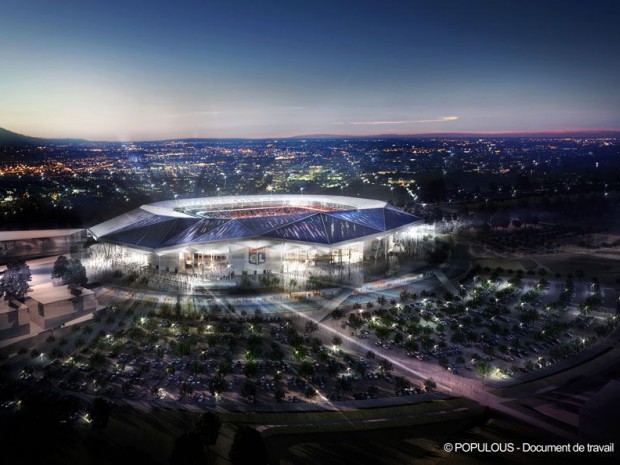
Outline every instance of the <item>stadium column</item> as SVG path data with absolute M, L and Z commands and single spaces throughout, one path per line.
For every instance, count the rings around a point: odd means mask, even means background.
M 348 276 L 347 280 L 350 284 L 351 278 L 351 246 L 349 246 L 348 249 L 348 257 L 347 272 Z
M 192 275 L 195 275 L 195 259 L 196 249 L 190 248 L 191 253 L 192 267 Z
M 388 256 L 389 240 L 390 236 L 388 235 L 387 234 L 384 240 L 384 262 L 385 264 L 389 269 Z
M 283 282 L 284 280 L 284 257 L 285 241 L 283 241 L 281 247 L 281 278 Z

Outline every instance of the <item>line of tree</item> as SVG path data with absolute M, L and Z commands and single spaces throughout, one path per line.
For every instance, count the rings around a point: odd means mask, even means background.
M 205 446 L 207 449 L 215 444 L 219 436 L 221 425 L 221 420 L 218 415 L 212 412 L 206 412 L 199 415 L 196 419 L 191 429 L 187 431 L 175 440 L 174 446 L 170 462 L 173 465 L 205 464 L 207 457 L 204 450 Z
M 259 431 L 248 426 L 240 426 L 236 432 L 229 453 L 229 458 L 232 465 L 267 465 L 269 462 L 265 443 L 263 438 Z
M 7 268 L 0 279 L 0 296 L 3 296 L 5 300 L 18 299 L 23 299 L 28 291 L 29 289 L 29 283 L 32 278 L 29 266 L 22 260 L 20 261 L 13 262 L 6 264 Z
M 200 465 L 208 463 L 208 454 L 205 454 L 205 448 L 215 445 L 219 436 L 222 423 L 218 415 L 212 412 L 206 412 L 199 415 L 190 429 L 184 433 L 175 440 L 170 460 L 170 465 Z M 238 428 L 235 434 L 229 452 L 229 460 L 232 465 L 268 465 L 269 461 L 265 442 L 259 431 L 244 425 Z
M 55 279 L 61 279 L 63 284 L 74 286 L 84 286 L 88 281 L 85 268 L 79 259 L 69 259 L 61 254 L 54 263 L 51 277 Z
M 107 400 L 101 397 L 96 397 L 92 402 L 88 411 L 88 413 L 91 419 L 91 429 L 98 431 L 103 431 L 107 426 L 109 422 L 110 416 L 110 406 Z

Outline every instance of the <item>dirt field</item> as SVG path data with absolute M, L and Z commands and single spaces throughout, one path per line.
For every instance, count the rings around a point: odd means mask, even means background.
M 533 256 L 532 258 L 544 266 L 550 269 L 553 273 L 559 272 L 565 275 L 569 273 L 575 274 L 576 270 L 582 269 L 585 274 L 585 279 L 598 278 L 603 286 L 617 286 L 617 281 L 620 277 L 620 252 L 591 252 L 593 253 L 573 254 L 561 254 Z
M 537 270 L 538 266 L 537 263 L 526 258 L 486 258 L 482 259 L 474 260 L 474 264 L 478 264 L 482 267 L 490 267 L 492 270 L 498 267 L 502 267 L 506 270 L 512 269 L 513 270 L 519 270 L 527 271 L 531 269 Z

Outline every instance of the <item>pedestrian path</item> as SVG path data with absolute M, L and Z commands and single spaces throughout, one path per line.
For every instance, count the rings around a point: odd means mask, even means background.
M 455 285 L 450 281 L 444 273 L 444 272 L 439 269 L 435 269 L 431 271 L 439 280 L 441 283 L 446 289 L 446 290 L 454 295 L 458 295 L 459 291 Z
M 337 295 L 333 298 L 326 302 L 322 307 L 316 314 L 315 320 L 320 322 L 327 318 L 329 314 L 345 301 L 346 299 L 352 295 L 353 291 L 352 289 L 345 288 Z

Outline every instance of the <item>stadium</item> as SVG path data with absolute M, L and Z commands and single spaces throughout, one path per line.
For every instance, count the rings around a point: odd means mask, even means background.
M 341 196 L 311 195 L 245 195 L 171 200 L 148 204 L 90 228 L 88 232 L 96 242 L 89 253 L 108 263 L 117 261 L 159 274 L 186 275 L 203 282 L 226 281 L 239 284 L 243 280 L 258 280 L 261 275 L 279 276 L 282 280 L 306 281 L 311 275 L 335 283 L 361 283 L 366 273 L 389 269 L 391 259 L 403 246 L 406 235 L 422 221 L 418 218 L 381 201 Z

